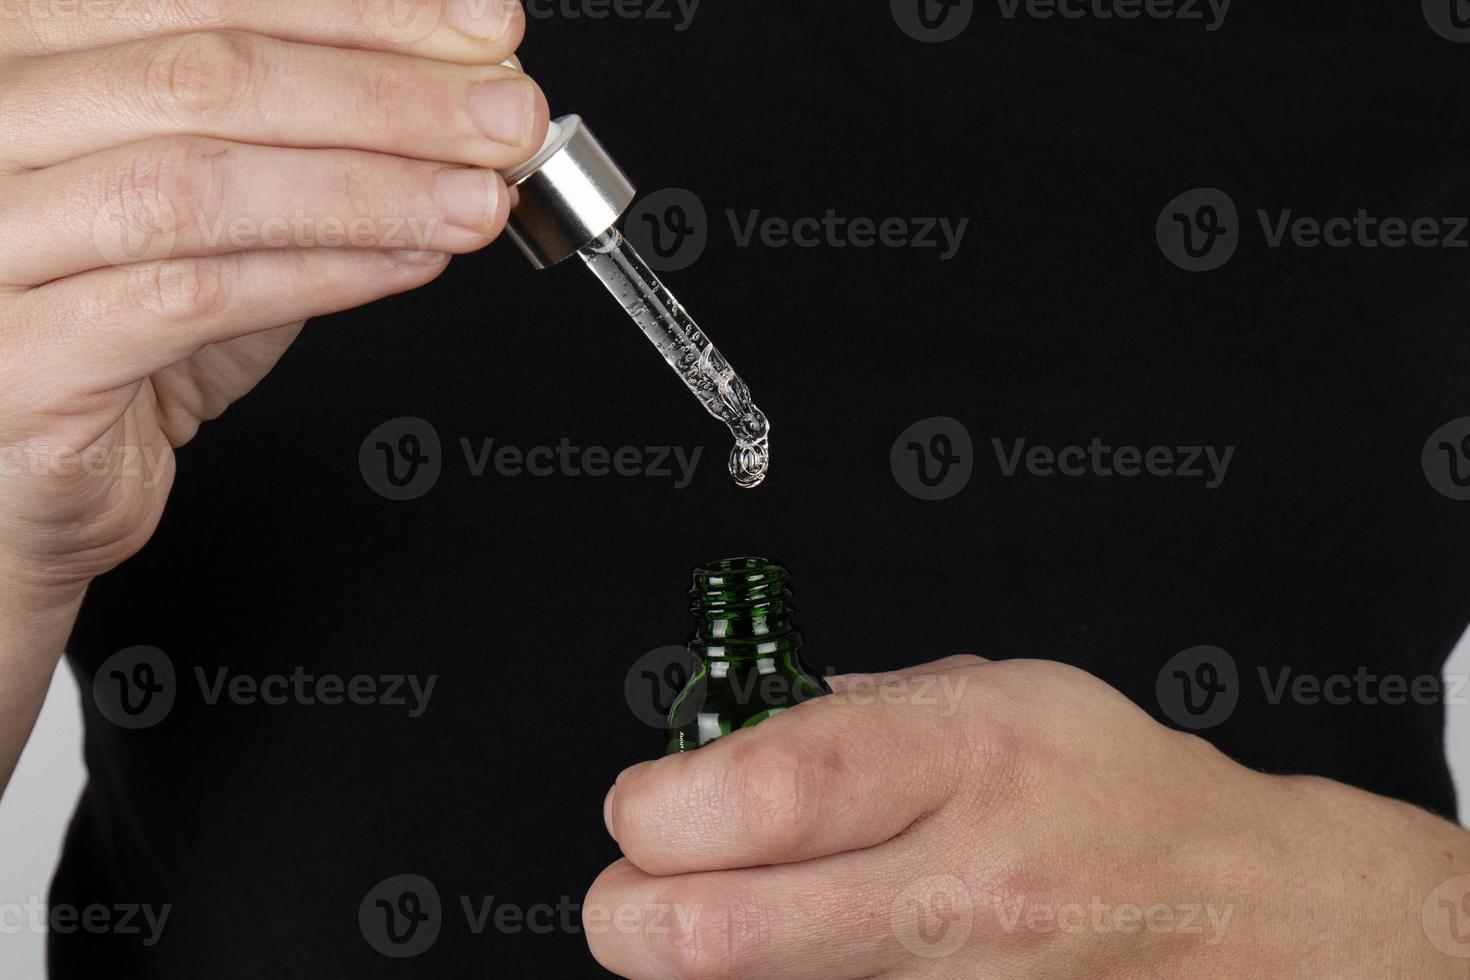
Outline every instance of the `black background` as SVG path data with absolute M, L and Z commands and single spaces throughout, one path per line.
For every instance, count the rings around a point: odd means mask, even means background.
M 169 719 L 146 732 L 119 732 L 88 707 L 88 787 L 52 901 L 172 903 L 165 939 L 148 951 L 114 937 L 52 937 L 57 976 L 367 977 L 596 976 L 580 934 L 469 934 L 457 896 L 519 904 L 575 902 L 617 849 L 603 832 L 599 805 L 618 770 L 660 749 L 622 699 L 624 673 L 643 652 L 685 639 L 687 569 L 728 554 L 767 554 L 789 565 L 811 660 L 842 671 L 896 667 L 959 652 L 1065 660 L 1098 674 L 1162 719 L 1154 680 L 1171 655 L 1202 643 L 1229 650 L 1247 681 L 1236 713 L 1207 736 L 1247 766 L 1326 775 L 1453 814 L 1439 708 L 1267 704 L 1254 672 L 1435 674 L 1470 619 L 1470 505 L 1436 494 L 1419 467 L 1427 435 L 1470 410 L 1466 251 L 1267 248 L 1253 211 L 1446 217 L 1470 211 L 1466 47 L 1436 37 L 1414 4 L 1238 2 L 1216 34 L 1197 23 L 1008 21 L 984 2 L 963 38 L 934 46 L 905 37 L 884 3 L 703 1 L 687 32 L 660 21 L 533 19 L 522 55 L 557 111 L 582 113 L 644 192 L 677 185 L 697 193 L 711 214 L 708 250 L 669 283 L 745 377 L 774 425 L 772 478 L 759 492 L 739 492 L 722 472 L 727 440 L 578 262 L 534 274 L 507 241 L 464 260 L 424 291 L 314 323 L 263 385 L 183 451 L 171 510 L 145 553 L 95 585 L 70 650 L 86 688 L 99 661 L 133 643 L 167 650 L 184 687 Z M 385 708 L 203 705 L 191 677 L 224 665 L 245 672 L 438 673 L 440 685 L 424 718 Z M 1199 480 L 1000 477 L 989 439 L 1084 445 L 1096 435 L 1111 444 L 1236 446 L 1227 480 L 1212 493 Z M 735 247 L 724 211 L 819 217 L 830 207 L 847 216 L 971 218 L 959 257 L 942 263 L 932 250 Z M 643 478 L 470 476 L 459 438 L 515 444 L 705 447 L 693 485 Z M 407 872 L 433 880 L 446 905 L 442 936 L 424 956 L 400 962 L 372 951 L 357 928 L 357 904 L 378 881 Z M 1154 238 L 1165 203 L 1196 186 L 1223 188 L 1241 209 L 1243 243 L 1224 269 L 1192 275 L 1167 262 Z M 962 494 L 933 504 L 908 496 L 889 470 L 889 449 L 906 426 L 940 414 L 961 420 L 976 441 L 976 472 Z M 428 419 L 444 440 L 443 476 L 425 497 L 396 503 L 374 494 L 358 469 L 358 447 L 375 426 L 403 415 Z

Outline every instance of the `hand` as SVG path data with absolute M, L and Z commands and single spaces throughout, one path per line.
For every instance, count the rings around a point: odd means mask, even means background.
M 1465 832 L 1421 811 L 1320 779 L 1262 776 L 1228 760 L 1202 740 L 1161 727 L 1114 690 L 1081 671 L 1051 663 L 954 658 L 898 674 L 833 679 L 835 692 L 693 752 L 635 766 L 621 774 L 605 806 L 609 828 L 626 856 L 600 875 L 585 900 L 584 923 L 594 956 L 610 970 L 629 978 L 1087 978 L 1429 978 L 1463 976 L 1463 962 L 1438 952 L 1421 923 L 1421 911 L 1435 886 L 1470 869 Z
M 0 593 L 28 609 L 72 608 L 88 581 L 133 554 L 153 532 L 172 484 L 173 451 L 262 379 L 310 317 L 347 309 L 436 279 L 452 254 L 481 249 L 499 234 L 508 215 L 509 191 L 495 171 L 527 160 L 544 138 L 549 113 L 538 86 L 518 70 L 501 66 L 519 44 L 525 17 L 515 0 L 456 0 L 416 5 L 408 22 L 395 21 L 393 0 L 190 0 L 160 4 L 11 4 L 0 35 Z

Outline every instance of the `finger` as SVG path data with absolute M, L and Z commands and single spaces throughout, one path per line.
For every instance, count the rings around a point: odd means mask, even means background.
M 307 43 L 348 48 L 388 50 L 455 62 L 486 64 L 498 63 L 514 53 L 524 35 L 525 15 L 518 0 L 262 0 L 88 0 L 73 3 L 24 0 L 5 4 L 0 40 L 0 54 L 39 55 L 90 49 L 156 36 L 211 30 L 241 30 Z
M 8 73 L 5 98 L 26 112 L 0 112 L 0 158 L 13 170 L 40 168 L 154 136 L 199 135 L 259 144 L 300 147 L 343 147 L 500 169 L 521 163 L 542 145 L 549 115 L 545 97 L 529 77 L 510 67 L 455 65 L 397 54 L 352 51 L 293 43 L 240 32 L 206 32 L 154 38 L 99 50 L 18 61 Z M 86 94 L 82 99 L 56 99 L 61 91 Z
M 609 971 L 629 978 L 758 977 L 767 980 L 875 977 L 904 959 L 890 926 L 893 901 L 912 862 L 893 854 L 871 851 L 776 867 L 691 874 L 669 878 L 649 875 L 624 859 L 612 865 L 594 882 L 583 905 L 583 924 L 593 956 Z
M 207 346 L 295 322 L 348 309 L 429 283 L 445 269 L 449 257 L 441 254 L 412 254 L 344 249 L 319 249 L 237 253 L 216 257 L 173 260 L 94 271 L 32 289 L 16 298 L 14 323 L 30 326 L 0 335 L 0 363 L 28 363 L 34 376 L 66 380 L 66 388 L 76 392 L 103 392 L 132 383 L 182 359 Z
M 108 265 L 278 248 L 348 247 L 464 253 L 482 248 L 501 232 L 509 212 L 509 196 L 501 177 L 491 169 L 459 168 L 352 150 L 305 150 L 272 148 L 200 138 L 170 138 L 126 147 L 7 179 L 0 188 L 0 267 L 11 284 L 33 285 Z
M 987 659 L 972 655 L 953 655 L 929 663 L 902 668 L 895 671 L 873 674 L 849 674 L 828 676 L 826 680 L 834 693 L 862 687 L 872 687 L 882 683 L 885 678 L 906 678 L 913 679 L 935 674 L 973 667 L 992 662 Z
M 611 830 L 626 857 L 650 874 L 672 874 L 793 862 L 875 845 L 893 837 L 944 804 L 953 791 L 958 773 L 939 713 L 922 708 L 911 710 L 873 703 L 859 704 L 841 694 L 810 702 L 798 710 L 776 715 L 755 728 L 729 735 L 699 750 L 635 766 L 620 774 L 606 808 Z

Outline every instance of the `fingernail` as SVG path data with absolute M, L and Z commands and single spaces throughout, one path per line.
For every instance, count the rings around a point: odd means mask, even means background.
M 441 206 L 447 219 L 456 224 L 478 230 L 486 229 L 493 219 L 498 191 L 492 172 L 476 169 L 453 169 L 442 172 L 439 178 L 438 187 Z
M 603 809 L 603 814 L 606 828 L 609 835 L 615 841 L 617 841 L 617 836 L 613 828 L 612 811 L 612 804 L 614 795 L 616 790 L 615 784 L 608 792 L 605 798 Z
M 448 13 L 450 22 L 462 32 L 474 38 L 492 41 L 499 40 L 509 28 L 518 0 L 451 0 Z
M 492 140 L 512 146 L 519 146 L 526 142 L 531 120 L 535 107 L 534 89 L 528 80 L 522 77 L 480 82 L 471 87 L 469 99 L 470 111 L 483 133 Z

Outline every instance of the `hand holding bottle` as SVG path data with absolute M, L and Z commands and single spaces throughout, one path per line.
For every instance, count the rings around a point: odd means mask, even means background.
M 153 532 L 172 484 L 174 450 L 253 387 L 295 339 L 304 321 L 428 283 L 444 271 L 449 255 L 480 249 L 501 233 L 510 195 L 497 170 L 525 161 L 540 145 L 549 122 L 546 101 L 534 81 L 504 65 L 523 36 L 524 14 L 516 0 L 457 0 L 405 6 L 385 0 L 200 0 L 165 4 L 12 4 L 0 30 L 0 675 L 0 786 L 18 753 L 87 583 L 133 554 Z
M 1040 661 L 988 662 L 961 656 L 885 676 L 831 678 L 836 694 L 808 702 L 700 749 L 632 767 L 620 776 L 604 807 L 608 828 L 626 855 L 597 878 L 584 903 L 584 926 L 596 959 L 620 976 L 635 978 L 1089 978 L 1137 978 L 1413 977 L 1425 980 L 1463 976 L 1463 962 L 1443 953 L 1420 916 L 1440 886 L 1470 869 L 1470 833 L 1423 811 L 1322 779 L 1263 775 L 1239 766 L 1196 737 L 1163 728 L 1115 690 L 1077 669 Z

